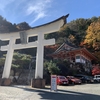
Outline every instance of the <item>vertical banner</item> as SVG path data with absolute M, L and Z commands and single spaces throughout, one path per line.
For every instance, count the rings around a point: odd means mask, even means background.
M 51 92 L 52 90 L 57 91 L 57 76 L 55 75 L 51 75 Z

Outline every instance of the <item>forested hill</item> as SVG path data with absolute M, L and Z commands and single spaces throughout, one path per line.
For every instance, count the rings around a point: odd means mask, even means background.
M 26 22 L 22 22 L 22 23 L 15 25 L 17 24 L 13 24 L 7 21 L 6 22 L 6 18 L 5 20 L 1 15 L 0 17 L 0 33 L 6 33 L 19 31 L 24 30 L 30 29 L 31 28 Z
M 80 18 L 72 21 L 68 23 L 63 27 L 61 28 L 59 32 L 56 32 L 51 34 L 45 35 L 45 38 L 55 38 L 57 44 L 61 44 L 67 40 L 68 40 L 72 43 L 76 45 L 81 47 L 85 47 L 97 56 L 99 59 L 100 61 L 100 17 L 93 17 L 89 19 L 86 19 Z M 6 33 L 19 31 L 26 30 L 31 28 L 32 27 L 27 24 L 29 23 L 24 22 L 17 24 L 13 24 L 9 22 L 1 16 L 0 17 L 0 33 Z
M 98 58 L 98 59 L 100 63 L 100 17 L 93 17 L 89 19 L 86 19 L 80 18 L 72 21 L 68 23 L 62 28 L 61 28 L 59 32 L 57 32 L 54 34 L 50 34 L 45 37 L 48 38 L 54 37 L 56 39 L 56 43 L 59 44 L 61 44 L 66 41 L 66 40 L 71 42 L 73 44 L 80 47 L 84 47 L 86 48 Z

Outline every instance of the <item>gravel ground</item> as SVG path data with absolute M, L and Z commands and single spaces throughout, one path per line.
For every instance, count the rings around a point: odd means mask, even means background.
M 32 88 L 28 86 L 21 86 L 17 85 L 13 86 L 0 86 L 0 100 L 100 100 L 100 84 L 84 84 L 82 85 L 66 86 L 57 86 L 57 91 L 50 91 L 50 86 L 46 86 L 46 88 L 44 89 L 40 89 Z

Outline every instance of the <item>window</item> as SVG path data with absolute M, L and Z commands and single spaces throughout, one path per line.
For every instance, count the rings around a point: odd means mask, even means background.
M 76 59 L 80 59 L 80 56 L 76 56 Z
M 80 62 L 80 56 L 76 56 L 75 62 Z

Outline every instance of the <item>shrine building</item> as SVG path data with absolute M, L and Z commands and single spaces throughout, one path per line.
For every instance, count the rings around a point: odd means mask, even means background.
M 84 65 L 85 69 L 86 70 L 90 69 L 92 67 L 92 63 L 93 59 L 95 61 L 98 59 L 96 57 L 85 48 L 81 48 L 77 47 L 71 43 L 67 41 L 65 42 L 60 46 L 59 45 L 58 49 L 53 53 L 49 55 L 53 57 L 53 59 L 57 59 L 66 60 L 72 63 L 80 63 Z

